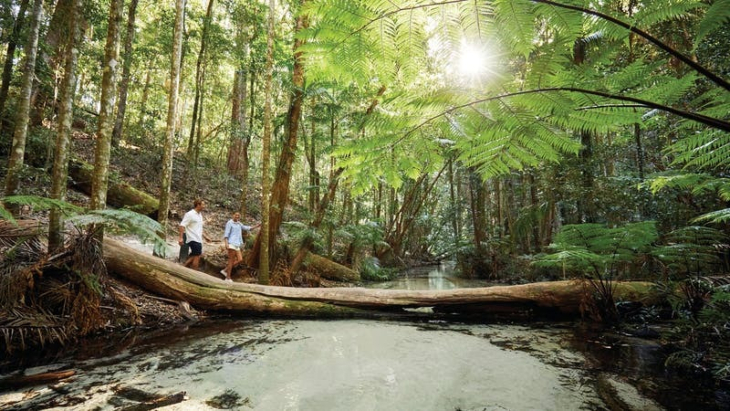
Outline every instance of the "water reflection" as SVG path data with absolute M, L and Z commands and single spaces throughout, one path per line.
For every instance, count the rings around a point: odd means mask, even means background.
M 459 288 L 463 288 L 484 287 L 490 285 L 488 281 L 484 280 L 473 280 L 461 278 L 459 273 L 456 269 L 454 262 L 443 262 L 437 265 L 425 266 L 412 268 L 400 274 L 397 279 L 390 281 L 366 284 L 365 287 L 369 288 L 386 289 L 427 290 L 447 290 Z

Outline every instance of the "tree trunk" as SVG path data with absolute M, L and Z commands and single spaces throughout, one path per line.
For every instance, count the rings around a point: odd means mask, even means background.
M 26 56 L 24 66 L 23 80 L 21 90 L 18 99 L 16 119 L 11 151 L 7 166 L 7 173 L 5 183 L 5 196 L 11 196 L 15 194 L 19 183 L 19 175 L 22 169 L 24 162 L 25 149 L 28 130 L 29 118 L 31 102 L 31 97 L 35 75 L 35 66 L 38 47 L 38 35 L 41 22 L 42 8 L 42 0 L 34 0 L 31 17 L 31 23 L 30 30 L 25 50 Z
M 458 216 L 460 212 L 459 207 L 457 207 L 457 200 L 455 190 L 455 176 L 453 164 L 453 157 L 448 159 L 449 175 L 449 185 L 450 203 L 452 212 L 452 216 L 451 220 L 453 233 L 454 247 L 455 251 L 458 247 L 460 236 L 460 226 Z
M 304 60 L 300 48 L 305 42 L 302 38 L 296 37 L 293 48 L 294 52 L 294 63 L 292 71 L 292 83 L 293 93 L 287 116 L 286 138 L 281 151 L 273 184 L 271 188 L 271 197 L 268 211 L 269 217 L 266 238 L 270 240 L 271 244 L 275 244 L 276 236 L 283 219 L 283 213 L 287 205 L 288 201 L 292 167 L 297 145 L 298 132 L 304 94 Z M 294 31 L 295 35 L 306 29 L 309 25 L 308 15 L 301 13 L 297 17 Z M 259 259 L 259 254 L 264 252 L 260 244 L 264 237 L 259 234 L 252 250 L 252 263 L 256 264 Z M 304 6 L 305 0 L 301 0 L 300 9 Z M 271 257 L 270 250 L 266 250 L 267 256 Z
M 119 89 L 119 95 L 117 103 L 117 112 L 114 126 L 112 134 L 112 143 L 114 147 L 118 147 L 120 142 L 124 139 L 122 134 L 126 109 L 128 91 L 131 74 L 132 50 L 135 34 L 135 23 L 138 0 L 130 0 L 127 22 L 124 46 L 124 55 L 122 77 Z
M 8 43 L 3 70 L 2 75 L 2 81 L 0 85 L 0 116 L 3 116 L 12 77 L 16 49 L 18 44 L 20 33 L 23 28 L 25 17 L 29 2 L 29 0 L 22 0 L 19 7 L 18 13 L 13 26 Z M 0 129 L 2 126 L 2 122 L 0 122 Z
M 163 230 L 162 237 L 166 238 L 166 226 L 167 228 L 171 183 L 172 179 L 175 131 L 177 116 L 178 95 L 180 79 L 180 75 L 182 51 L 183 29 L 185 9 L 185 0 L 176 0 L 175 5 L 175 23 L 173 35 L 173 45 L 170 74 L 170 87 L 168 97 L 168 108 L 161 179 L 158 221 L 161 225 Z
M 235 71 L 232 94 L 231 127 L 227 158 L 227 171 L 229 175 L 237 176 L 242 174 L 242 169 L 244 145 L 247 143 L 245 109 L 247 85 L 246 70 L 240 69 Z
M 484 192 L 485 192 L 481 178 L 477 175 L 475 170 L 471 170 L 469 181 L 471 206 L 471 212 L 473 232 L 473 238 L 476 255 L 481 257 L 485 255 L 483 247 L 487 239 L 486 232 L 486 220 L 483 212 L 485 208 L 485 197 Z
M 69 17 L 69 33 L 67 42 L 64 69 L 64 76 L 61 84 L 59 113 L 55 149 L 53 160 L 51 198 L 65 201 L 67 189 L 69 148 L 73 118 L 73 104 L 76 81 L 76 68 L 78 56 L 78 50 L 77 43 L 80 38 L 77 21 L 82 0 L 75 0 L 70 7 L 72 11 Z M 49 250 L 53 251 L 62 247 L 64 243 L 63 228 L 64 228 L 63 215 L 58 209 L 54 208 L 50 211 L 49 230 Z
M 207 40 L 213 10 L 214 0 L 209 0 L 206 13 L 203 24 L 203 30 L 201 34 L 201 43 L 196 65 L 195 88 L 195 94 L 193 108 L 193 114 L 187 152 L 188 159 L 192 164 L 192 168 L 197 168 L 197 153 L 199 141 L 196 138 L 196 126 L 199 130 L 200 124 L 200 118 L 202 115 L 202 91 L 204 79 L 204 63 L 207 46 Z
M 111 144 L 111 135 L 113 124 L 113 114 L 116 91 L 119 33 L 122 16 L 123 0 L 112 0 L 110 6 L 102 78 L 101 105 L 96 138 L 94 173 L 92 182 L 91 209 L 105 209 L 108 185 Z
M 332 202 L 335 196 L 340 176 L 345 169 L 340 168 L 335 173 L 332 180 L 330 181 L 327 193 L 322 200 L 318 202 L 318 209 L 314 219 L 310 224 L 310 228 L 316 229 L 320 227 L 330 203 Z M 314 240 L 310 237 L 307 237 L 296 254 L 290 267 L 290 270 L 293 274 L 297 272 L 304 259 L 311 249 Z
M 145 83 L 143 89 L 142 96 L 139 104 L 138 119 L 138 129 L 142 130 L 144 125 L 145 118 L 147 109 L 147 104 L 149 97 L 149 91 L 150 91 L 152 75 L 153 59 L 149 59 L 147 67 L 145 77 Z
M 273 57 L 274 27 L 275 1 L 269 0 L 267 32 L 267 49 L 266 56 L 264 96 L 265 100 L 264 108 L 262 152 L 262 220 L 261 229 L 250 255 L 249 266 L 259 267 L 258 282 L 262 284 L 269 284 L 269 254 L 270 232 L 270 192 L 269 172 L 270 162 L 270 146 L 272 130 L 272 97 Z
M 435 314 L 422 314 L 429 316 L 437 316 L 441 313 L 465 313 L 485 318 L 496 312 L 520 313 L 535 317 L 558 314 L 576 316 L 580 314 L 580 308 L 590 284 L 582 281 L 561 281 L 481 288 L 446 290 L 384 290 L 357 288 L 300 288 L 280 287 L 241 283 L 229 284 L 220 279 L 135 250 L 118 241 L 107 238 L 104 242 L 104 259 L 109 272 L 120 276 L 149 291 L 171 299 L 186 301 L 197 309 L 228 311 L 281 316 L 330 318 L 359 316 L 366 317 L 380 316 L 384 312 L 406 314 L 402 308 L 432 307 Z M 655 303 L 655 296 L 651 292 L 652 282 L 616 282 L 615 287 L 616 300 Z

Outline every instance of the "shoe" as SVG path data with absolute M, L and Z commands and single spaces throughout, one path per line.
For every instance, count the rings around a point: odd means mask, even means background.
M 226 282 L 232 283 L 233 281 L 232 279 L 228 278 L 227 278 L 223 281 Z
M 226 269 L 222 269 L 221 271 L 220 269 L 220 274 L 223 275 L 224 279 L 228 278 L 227 277 L 227 274 L 225 270 Z

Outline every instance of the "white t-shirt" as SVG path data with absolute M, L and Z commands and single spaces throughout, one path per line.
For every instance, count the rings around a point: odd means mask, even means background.
M 192 209 L 184 215 L 183 219 L 180 224 L 180 226 L 185 227 L 186 231 L 185 231 L 187 238 L 186 237 L 187 242 L 193 241 L 198 242 L 202 244 L 203 222 L 202 214 L 195 210 L 196 209 Z

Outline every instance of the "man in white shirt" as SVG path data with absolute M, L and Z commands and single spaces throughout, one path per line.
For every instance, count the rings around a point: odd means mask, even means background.
M 187 243 L 190 248 L 190 252 L 188 257 L 183 266 L 197 269 L 199 265 L 199 261 L 202 254 L 203 226 L 203 219 L 201 214 L 205 207 L 204 201 L 197 198 L 194 202 L 194 208 L 187 212 L 184 216 L 179 226 L 179 244 L 183 246 L 183 235 L 186 234 Z

